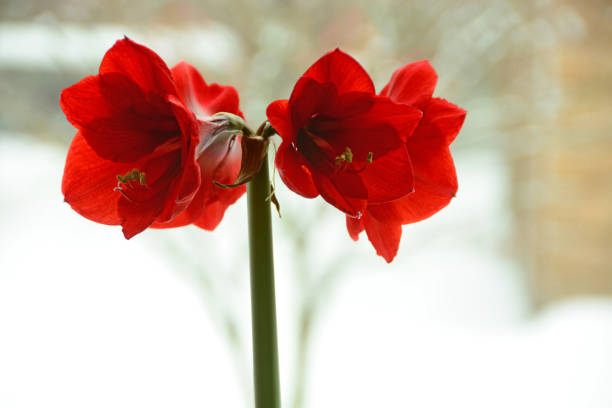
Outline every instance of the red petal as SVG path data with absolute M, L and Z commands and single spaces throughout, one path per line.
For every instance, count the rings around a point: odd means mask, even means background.
M 327 176 L 337 173 L 337 190 L 341 191 L 343 196 L 363 199 L 363 196 L 351 193 L 347 185 L 358 185 L 348 179 L 349 175 L 357 169 L 358 176 L 368 192 L 368 202 L 377 203 L 398 199 L 413 191 L 413 178 L 410 160 L 400 135 L 408 137 L 419 122 L 421 115 L 420 110 L 404 105 L 394 103 L 386 97 L 371 97 L 371 105 L 369 110 L 350 117 L 339 119 L 324 117 L 318 117 L 309 121 L 308 128 L 311 133 L 300 133 L 297 140 L 298 149 L 308 160 L 309 166 Z M 345 171 L 335 172 L 333 159 L 348 148 L 352 151 L 354 163 Z M 371 155 L 374 160 L 369 165 L 366 159 Z
M 415 192 L 399 200 L 384 204 L 368 206 L 368 213 L 379 220 L 404 224 L 417 222 L 427 218 L 438 212 L 448 204 L 456 193 L 458 186 L 455 168 L 452 157 L 447 145 L 455 138 L 462 125 L 466 112 L 445 100 L 433 98 L 425 111 L 424 117 L 412 136 L 408 141 L 407 145 L 413 164 Z
M 373 83 L 370 77 L 360 64 L 354 58 L 338 49 L 327 53 L 312 65 L 302 76 L 311 78 L 322 84 L 329 82 L 333 83 L 337 89 L 338 94 L 342 94 L 348 92 L 361 92 L 374 93 L 375 91 Z
M 283 142 L 291 143 L 295 140 L 295 136 L 290 114 L 288 108 L 288 100 L 277 100 L 268 105 L 266 112 L 266 114 L 270 123 L 283 140 Z
M 160 223 L 159 218 L 150 226 L 153 228 L 157 228 L 161 229 L 178 227 L 188 225 L 194 223 L 198 219 L 201 214 L 204 203 L 203 197 L 205 189 L 199 188 L 195 195 L 186 209 L 179 213 L 169 221 Z
M 416 107 L 420 109 L 424 109 L 432 96 L 437 82 L 437 75 L 434 69 L 428 61 L 419 61 L 407 65 L 399 69 L 394 72 L 389 83 L 381 90 L 381 95 L 390 97 L 395 102 L 401 103 Z
M 319 195 L 319 193 L 313 182 L 311 174 L 307 167 L 307 163 L 301 154 L 296 151 L 289 143 L 283 142 L 276 153 L 275 160 L 275 164 L 278 169 L 280 177 L 289 189 L 307 198 L 313 198 Z
M 123 197 L 119 200 L 118 210 L 122 220 L 123 232 L 126 239 L 129 239 L 148 228 L 158 216 L 164 205 L 165 194 L 162 192 L 157 196 L 155 200 L 142 204 L 136 204 Z
M 337 152 L 343 152 L 346 147 L 350 148 L 356 160 L 365 161 L 371 151 L 375 160 L 389 152 L 400 147 L 405 140 L 410 136 L 422 117 L 422 113 L 417 109 L 404 105 L 395 103 L 385 97 L 373 96 L 371 101 L 369 109 L 352 116 L 340 119 L 324 117 L 313 119 L 309 125 L 309 130 L 332 145 Z
M 358 176 L 345 173 L 341 173 L 337 175 L 326 176 L 316 172 L 312 172 L 312 178 L 315 185 L 321 196 L 328 202 L 348 215 L 355 217 L 361 216 L 365 208 L 367 195 L 367 190 Z
M 188 208 L 173 219 L 166 223 L 153 223 L 152 228 L 173 228 L 193 224 L 210 231 L 214 230 L 221 221 L 227 208 L 239 199 L 246 191 L 246 186 L 242 185 L 234 188 L 226 189 L 217 193 L 218 200 L 206 203 L 203 197 L 209 194 L 208 189 L 202 188 L 198 191 L 191 204 Z M 212 188 L 221 190 L 221 187 L 213 186 Z
M 208 205 L 206 207 L 202 215 L 194 224 L 199 227 L 211 231 L 215 229 L 221 221 L 227 208 L 241 197 L 246 191 L 246 185 L 242 185 L 237 187 L 229 189 L 227 191 L 223 196 L 223 200 L 215 201 Z
M 213 230 L 220 222 L 227 207 L 235 202 L 246 191 L 244 186 L 236 188 L 222 188 L 215 185 L 213 181 L 228 184 L 234 181 L 239 173 L 242 155 L 240 141 L 238 137 L 228 134 L 223 134 L 213 137 L 209 135 L 202 135 L 211 139 L 205 147 L 198 160 L 198 174 L 199 188 L 193 198 L 189 200 L 188 207 L 169 222 L 158 222 L 153 225 L 154 228 L 166 228 L 182 226 L 194 223 L 208 230 Z
M 388 203 L 368 206 L 368 213 L 377 219 L 400 224 L 406 224 L 418 222 L 428 218 L 438 212 L 447 205 L 451 201 L 452 197 L 439 195 L 434 192 L 430 191 L 425 187 L 421 186 L 417 191 L 401 199 Z
M 178 181 L 182 175 L 180 168 L 181 160 L 180 153 L 177 149 L 149 157 L 141 168 L 146 174 L 146 186 L 135 182 L 121 185 L 123 196 L 119 201 L 118 208 L 124 235 L 128 239 L 146 229 L 157 219 L 163 219 L 162 213 L 165 208 L 176 208 L 175 193 Z
M 439 146 L 426 149 L 420 149 L 412 154 L 415 177 L 414 187 L 415 191 L 402 199 L 378 206 L 372 206 L 368 209 L 376 218 L 390 217 L 402 224 L 413 223 L 428 218 L 446 206 L 454 196 L 457 190 L 457 178 L 452 158 L 447 146 Z M 385 216 L 380 215 L 382 211 L 388 212 Z
M 122 175 L 134 168 L 134 163 L 115 163 L 104 159 L 98 156 L 93 149 L 89 146 L 81 133 L 77 133 L 74 138 L 69 149 L 64 170 L 62 182 L 62 191 L 66 200 L 76 212 L 93 221 L 104 224 L 117 225 L 122 222 L 118 214 L 118 201 L 122 194 L 114 190 L 117 185 L 117 175 Z
M 289 104 L 289 100 L 277 100 L 269 105 L 266 113 L 271 124 L 283 140 L 276 153 L 275 158 L 275 164 L 284 183 L 294 192 L 308 198 L 313 198 L 318 196 L 318 192 L 312 180 L 311 174 L 307 167 L 307 163 L 302 155 L 296 151 L 294 144 L 296 137 L 288 108 Z
M 157 147 L 176 135 L 179 129 L 168 103 L 155 95 L 148 95 L 126 77 L 119 74 L 102 75 L 86 77 L 78 83 L 64 90 L 61 95 L 60 104 L 69 121 L 78 128 L 91 146 L 99 155 L 110 160 L 128 162 L 137 160 L 151 153 Z
M 360 174 L 364 184 L 367 186 L 368 194 L 368 203 L 382 203 L 396 200 L 405 196 L 414 191 L 414 185 L 413 170 L 407 150 L 403 146 L 368 164 L 364 171 Z
M 302 77 L 295 86 L 289 100 L 288 106 L 288 110 L 291 120 L 293 133 L 297 132 L 315 116 L 329 120 L 344 119 L 361 114 L 366 114 L 372 107 L 374 103 L 373 99 L 378 97 L 370 93 L 360 92 L 348 92 L 339 94 L 337 87 L 332 83 L 320 83 L 308 77 Z
M 320 105 L 320 110 L 316 112 L 318 117 L 330 120 L 334 119 L 339 120 L 366 114 L 372 107 L 377 96 L 368 93 L 360 92 L 351 92 L 338 95 L 333 86 L 325 90 L 321 98 L 325 102 Z
M 351 215 L 356 216 L 360 213 L 364 201 L 368 196 L 367 190 L 358 171 L 353 171 L 351 163 L 347 169 L 341 169 L 336 166 L 335 161 L 336 154 L 330 144 L 325 139 L 303 131 L 298 135 L 297 148 L 306 162 L 305 166 L 310 173 L 317 189 L 324 199 Z
M 65 199 L 75 211 L 87 218 L 100 223 L 112 225 L 122 224 L 124 228 L 124 234 L 128 239 L 147 228 L 160 213 L 167 195 L 168 184 L 167 173 L 172 172 L 171 163 L 175 162 L 176 155 L 170 152 L 162 157 L 151 160 L 144 159 L 133 163 L 116 163 L 100 158 L 88 144 L 81 134 L 77 133 L 68 152 L 62 183 L 62 189 Z M 139 169 L 146 173 L 150 187 L 141 191 L 129 192 L 147 200 L 142 203 L 131 202 L 124 197 L 116 189 L 118 182 L 116 176 L 124 174 L 134 168 Z
M 148 48 L 136 43 L 126 37 L 116 42 L 107 52 L 103 58 L 99 70 L 100 74 L 111 73 L 118 73 L 126 76 L 135 83 L 146 93 L 154 93 L 164 96 L 168 94 L 176 95 L 176 91 L 171 74 L 167 66 L 161 58 L 154 52 Z
M 364 229 L 363 223 L 362 223 L 361 219 L 360 219 L 353 217 L 346 216 L 346 223 L 348 232 L 351 238 L 355 241 L 359 240 L 359 235 Z
M 238 93 L 234 87 L 230 86 L 223 86 L 216 84 L 207 84 L 198 71 L 192 66 L 185 62 L 181 62 L 175 66 L 171 70 L 179 95 L 190 110 L 200 117 L 210 116 L 218 112 L 227 112 L 236 114 L 243 117 L 243 115 L 239 108 L 239 98 Z
M 366 213 L 362 219 L 368 238 L 376 250 L 377 254 L 381 256 L 389 263 L 393 260 L 396 255 L 398 250 L 402 232 L 401 224 L 387 223 L 380 222 Z
M 382 220 L 390 220 L 402 224 L 414 223 L 428 218 L 442 209 L 451 201 L 457 189 L 457 182 L 454 167 L 450 169 L 442 170 L 438 173 L 420 173 L 421 178 L 415 178 L 415 191 L 407 196 L 391 202 L 375 205 L 368 206 L 368 210 L 372 216 Z M 447 165 L 452 166 L 452 159 L 447 152 L 444 156 L 444 160 L 448 160 Z M 437 160 L 438 164 L 443 160 Z M 435 162 L 432 167 L 436 165 Z
M 421 146 L 413 155 L 413 165 L 415 181 L 415 191 L 422 190 L 426 187 L 428 191 L 447 197 L 454 197 L 457 190 L 457 180 L 455 168 L 452 157 L 447 146 Z M 414 151 L 413 146 L 409 146 L 410 151 Z
M 308 77 L 303 77 L 296 83 L 289 100 L 289 112 L 292 125 L 293 135 L 297 132 L 310 120 L 313 115 L 328 112 L 336 104 L 338 97 L 337 91 L 334 85 L 330 83 L 322 84 Z
M 228 206 L 223 206 L 219 201 L 215 201 L 206 206 L 200 218 L 193 224 L 201 228 L 209 231 L 213 231 L 220 223 L 224 215 L 224 213 Z
M 413 164 L 415 175 L 414 192 L 398 200 L 382 204 L 368 206 L 368 213 L 379 220 L 401 224 L 414 223 L 428 218 L 446 206 L 454 196 L 457 190 L 457 181 L 454 166 L 448 149 L 445 145 L 437 150 L 419 151 L 422 156 L 413 155 Z
M 447 145 L 451 144 L 458 134 L 462 126 L 466 116 L 466 111 L 451 103 L 441 98 L 433 98 L 425 110 L 423 119 L 414 133 L 412 138 L 408 141 L 408 145 L 412 144 L 416 145 L 422 143 L 427 143 L 428 140 L 435 139 L 439 143 L 443 142 Z
M 403 141 L 406 141 L 413 133 L 419 124 L 423 116 L 423 112 L 421 110 L 401 104 L 396 103 L 385 97 L 380 97 L 376 96 L 374 104 L 367 115 L 372 120 L 376 119 L 389 124 L 394 127 Z
M 466 112 L 442 99 L 434 98 L 425 111 L 424 117 L 407 144 L 408 151 L 413 161 L 413 166 L 415 177 L 415 191 L 424 190 L 446 197 L 453 197 L 457 190 L 457 184 L 456 173 L 452 157 L 447 145 L 455 138 L 460 129 L 465 117 Z
M 359 155 L 359 149 L 350 164 L 336 162 L 334 158 L 344 150 L 335 149 L 324 139 L 317 135 L 301 132 L 297 141 L 297 147 L 307 163 L 307 167 L 311 174 L 319 192 L 329 202 L 338 203 L 340 209 L 354 216 L 358 214 L 359 208 L 348 210 L 343 201 L 350 203 L 352 199 L 365 200 L 376 202 L 385 202 L 403 197 L 412 191 L 412 169 L 406 148 L 398 137 L 394 136 L 393 129 L 386 136 L 397 139 L 396 150 L 391 153 L 384 152 L 383 157 L 376 156 L 374 162 L 368 164 L 366 154 Z M 320 179 L 328 179 L 329 183 L 323 183 Z M 349 143 L 349 147 L 357 145 Z M 340 201 L 338 195 L 344 197 Z M 381 136 L 385 134 L 381 131 Z
M 181 160 L 176 177 L 173 181 L 163 211 L 157 220 L 159 222 L 166 222 L 172 219 L 187 208 L 196 194 L 200 186 L 200 174 L 198 166 L 195 160 L 195 150 L 199 141 L 199 128 L 197 122 L 193 113 L 185 108 L 176 98 L 170 97 L 170 105 L 181 128 L 182 136 L 180 140 L 181 144 Z

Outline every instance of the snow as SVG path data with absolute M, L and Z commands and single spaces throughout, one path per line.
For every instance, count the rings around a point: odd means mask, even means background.
M 555 304 L 538 314 L 530 314 L 528 295 L 518 267 L 483 243 L 487 238 L 501 239 L 507 227 L 503 220 L 490 226 L 469 217 L 493 218 L 506 214 L 503 170 L 491 156 L 459 156 L 458 161 L 462 188 L 456 204 L 430 222 L 405 229 L 400 258 L 388 267 L 377 258 L 365 238 L 356 245 L 341 232 L 320 235 L 364 258 L 361 267 L 344 279 L 326 305 L 314 332 L 307 387 L 306 407 L 501 407 L 610 408 L 612 404 L 612 298 L 579 298 Z M 231 351 L 208 307 L 191 283 L 173 270 L 173 264 L 152 243 L 171 232 L 149 231 L 127 243 L 117 228 L 98 225 L 79 217 L 61 200 L 60 183 L 65 151 L 38 143 L 25 135 L 0 135 L 0 406 L 9 408 L 50 407 L 242 407 L 246 399 Z M 291 300 L 286 292 L 292 275 L 281 272 L 292 264 L 277 227 L 279 326 L 284 384 L 293 376 L 289 343 L 293 341 Z M 216 259 L 223 266 L 231 265 L 232 245 L 227 244 L 244 239 L 244 200 L 229 211 L 223 227 L 213 233 L 201 232 L 209 246 L 196 256 Z M 421 234 L 450 230 L 454 224 L 457 233 L 419 244 Z M 248 328 L 248 299 L 231 299 L 241 311 L 241 328 Z M 284 192 L 285 211 L 317 205 L 302 199 L 296 207 Z M 248 286 L 247 271 L 239 268 L 236 278 Z

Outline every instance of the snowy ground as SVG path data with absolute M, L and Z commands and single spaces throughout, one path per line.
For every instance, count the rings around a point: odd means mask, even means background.
M 529 302 L 520 271 L 513 263 L 457 233 L 414 248 L 420 233 L 433 229 L 464 231 L 466 223 L 497 240 L 505 229 L 504 222 L 484 227 L 471 218 L 475 213 L 485 219 L 504 219 L 504 173 L 490 161 L 468 156 L 458 158 L 462 188 L 461 194 L 444 215 L 406 231 L 399 259 L 386 269 L 363 238 L 356 246 L 336 224 L 337 236 L 322 235 L 363 255 L 363 267 L 340 285 L 315 331 L 306 401 L 306 407 L 487 407 L 612 408 L 612 299 L 579 298 L 555 305 L 535 316 L 529 313 Z M 229 348 L 199 294 L 151 244 L 167 232 L 153 231 L 126 243 L 117 228 L 100 226 L 82 219 L 61 201 L 60 182 L 65 152 L 34 143 L 29 137 L 0 137 L 0 408 L 75 407 L 242 407 L 245 399 Z M 221 228 L 208 236 L 202 258 L 231 256 L 231 243 L 244 238 L 245 201 L 229 210 Z M 292 371 L 289 343 L 293 339 L 289 276 L 278 272 L 279 324 L 283 378 Z M 280 271 L 291 262 L 277 233 L 277 260 Z M 248 329 L 248 298 L 236 302 L 243 310 L 243 326 Z M 297 201 L 305 212 L 315 202 Z M 287 211 L 293 207 L 285 193 Z M 243 287 L 249 284 L 246 269 Z

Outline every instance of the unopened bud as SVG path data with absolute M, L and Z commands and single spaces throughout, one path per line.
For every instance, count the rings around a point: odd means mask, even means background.
M 245 134 L 250 134 L 250 130 L 247 128 L 246 124 L 243 119 L 239 116 L 228 112 L 218 112 L 211 116 L 210 119 L 211 122 L 221 127 L 225 131 L 239 131 Z
M 259 171 L 263 162 L 266 158 L 270 136 L 276 133 L 273 127 L 267 121 L 262 124 L 254 135 L 250 133 L 244 133 L 241 140 L 242 154 L 241 168 L 236 180 L 231 184 L 223 184 L 215 182 L 218 186 L 226 188 L 235 187 L 246 183 L 252 179 Z

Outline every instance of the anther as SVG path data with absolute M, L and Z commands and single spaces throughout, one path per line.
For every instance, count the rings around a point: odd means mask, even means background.
M 351 163 L 353 159 L 353 155 L 352 150 L 348 147 L 346 147 L 345 151 L 341 154 L 337 156 L 336 156 L 335 160 L 336 164 L 340 164 L 343 162 Z
M 125 184 L 129 183 L 133 181 L 139 181 L 140 185 L 146 185 L 146 174 L 145 172 L 141 172 L 137 169 L 132 169 L 134 170 L 129 171 L 124 175 L 117 175 L 116 177 L 119 182 Z

